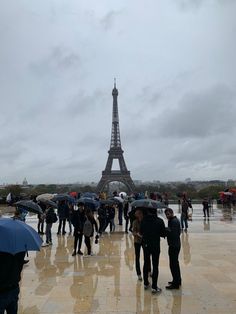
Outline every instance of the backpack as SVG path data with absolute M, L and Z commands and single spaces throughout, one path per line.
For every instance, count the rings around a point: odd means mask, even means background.
M 84 236 L 89 237 L 91 236 L 93 232 L 93 228 L 92 224 L 88 218 L 87 217 L 83 227 L 83 232 Z

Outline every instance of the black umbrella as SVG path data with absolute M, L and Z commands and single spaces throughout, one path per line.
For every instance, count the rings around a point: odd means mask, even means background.
M 140 199 L 142 200 L 137 200 L 131 203 L 131 205 L 132 207 L 141 208 L 158 209 L 163 208 L 167 208 L 167 206 L 161 202 L 150 199 Z
M 115 197 L 111 198 L 108 199 L 108 200 L 113 202 L 113 204 L 119 204 L 122 202 L 120 200 Z
M 54 196 L 54 197 L 50 200 L 54 202 L 61 201 L 67 201 L 73 203 L 75 202 L 75 199 L 69 195 L 67 194 L 58 194 Z
M 22 200 L 20 201 L 19 201 L 15 203 L 17 207 L 25 209 L 26 211 L 38 214 L 43 214 L 41 207 L 36 203 L 30 200 Z
M 57 209 L 58 207 L 56 203 L 50 200 L 44 200 L 46 201 L 42 202 L 43 203 L 50 206 L 51 207 Z
M 102 205 L 108 205 L 113 206 L 111 205 L 115 204 L 117 203 L 112 200 L 108 199 L 109 200 L 101 200 L 100 203 Z

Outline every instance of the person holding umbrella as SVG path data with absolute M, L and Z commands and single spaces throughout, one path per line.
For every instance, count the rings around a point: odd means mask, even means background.
M 46 244 L 45 242 L 43 246 L 47 246 L 52 245 L 52 235 L 51 231 L 53 223 L 57 222 L 57 216 L 54 210 L 53 206 L 49 205 L 47 205 L 46 214 Z

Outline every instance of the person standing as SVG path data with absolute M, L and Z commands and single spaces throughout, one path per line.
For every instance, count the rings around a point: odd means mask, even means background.
M 205 198 L 204 198 L 202 203 L 203 207 L 204 218 L 205 217 L 206 219 L 206 214 L 209 219 L 209 203 L 207 199 Z
M 129 201 L 127 200 L 124 205 L 124 210 L 125 226 L 125 232 L 128 233 L 129 222 L 130 222 L 129 214 L 131 210 L 131 206 Z M 130 230 L 129 228 L 130 232 L 132 229 L 131 230 L 131 226 L 130 224 Z
M 104 231 L 106 226 L 106 218 L 107 220 L 106 213 L 106 208 L 104 204 L 103 204 L 99 207 L 98 211 L 98 215 L 99 227 L 99 233 L 101 236 Z
M 38 233 L 42 235 L 44 234 L 44 230 L 45 214 L 46 206 L 43 202 L 39 202 L 38 204 L 41 208 L 43 213 L 41 214 L 40 212 L 38 215 L 38 226 L 37 224 Z
M 98 226 L 96 221 L 93 215 L 93 212 L 89 209 L 88 208 L 85 212 L 85 216 L 86 220 L 85 220 L 83 228 L 83 232 L 85 239 L 85 244 L 87 248 L 87 255 L 84 257 L 92 256 L 93 254 L 91 248 L 91 237 L 93 237 L 94 233 L 94 227 L 95 229 L 95 230 L 98 234 Z
M 180 223 L 178 219 L 174 214 L 173 210 L 170 208 L 165 209 L 165 214 L 168 220 L 168 228 L 166 228 L 167 241 L 168 243 L 169 248 L 168 252 L 169 256 L 169 263 L 170 269 L 172 276 L 172 281 L 170 281 L 168 286 L 166 286 L 166 289 L 172 290 L 173 289 L 179 289 L 182 283 L 181 276 L 180 268 L 178 259 L 181 247 L 181 243 L 180 238 L 181 230 Z
M 83 237 L 83 229 L 86 218 L 85 215 L 85 210 L 84 205 L 83 203 L 79 203 L 78 206 L 78 210 L 72 212 L 72 223 L 74 227 L 74 249 L 72 255 L 73 256 L 74 256 L 78 253 L 79 255 L 83 255 L 83 253 L 81 250 L 82 243 Z
M 132 233 L 134 237 L 135 258 L 135 263 L 136 271 L 138 278 L 138 280 L 142 281 L 141 271 L 140 264 L 140 255 L 142 244 L 142 238 L 140 235 L 140 228 L 141 222 L 143 219 L 143 214 L 142 210 L 138 209 L 137 211 L 136 209 L 135 215 L 136 219 L 133 221 L 132 232 Z
M 118 206 L 118 217 L 119 225 L 122 225 L 123 223 L 123 202 L 119 202 L 117 206 Z
M 21 274 L 24 264 L 25 252 L 20 252 L 14 255 L 8 253 L 0 252 L 0 314 L 4 314 L 6 310 L 7 314 L 18 314 L 18 302 L 19 294 L 20 290 L 19 283 L 21 279 Z
M 110 233 L 115 231 L 115 225 L 114 221 L 115 217 L 115 205 L 107 205 L 106 208 L 106 214 L 107 218 L 105 231 L 109 224 L 110 228 Z
M 181 205 L 181 225 L 182 231 L 183 229 L 186 233 L 187 232 L 188 226 L 188 218 L 189 208 L 189 204 L 186 198 L 183 198 Z
M 66 201 L 62 200 L 64 201 L 59 201 L 58 207 L 58 211 L 59 223 L 57 235 L 60 235 L 61 233 L 61 228 L 62 230 L 62 235 L 65 235 L 66 233 L 65 229 L 66 221 L 67 217 L 69 213 L 69 209 L 67 203 L 66 205 Z
M 144 268 L 143 272 L 144 282 L 144 290 L 148 289 L 150 286 L 148 278 L 148 274 L 150 269 L 150 257 L 152 260 L 152 270 L 153 268 L 152 277 L 152 293 L 154 294 L 162 291 L 157 285 L 158 278 L 159 272 L 159 267 L 160 245 L 160 237 L 165 237 L 165 233 L 166 234 L 164 221 L 158 217 L 156 213 L 154 214 L 152 209 L 147 208 L 147 215 L 143 219 L 141 223 L 140 229 L 140 233 L 143 238 L 144 260 Z
M 45 246 L 53 245 L 52 244 L 52 235 L 51 231 L 53 223 L 55 223 L 57 220 L 57 216 L 54 210 L 51 206 L 48 206 L 45 212 L 46 214 L 46 219 L 45 217 L 46 223 L 46 243 L 42 245 Z

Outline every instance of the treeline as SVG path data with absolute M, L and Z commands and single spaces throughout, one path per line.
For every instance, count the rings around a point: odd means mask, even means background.
M 136 187 L 136 193 L 145 193 L 146 191 L 150 192 L 148 193 L 157 192 L 161 194 L 167 193 L 169 198 L 174 200 L 178 199 L 178 195 L 184 192 L 192 199 L 201 199 L 205 197 L 210 197 L 214 199 L 219 199 L 219 191 L 224 191 L 226 185 L 210 185 L 201 189 L 197 189 L 193 184 L 187 184 L 181 183 L 174 186 L 169 184 L 149 185 L 140 185 Z M 96 192 L 96 187 L 87 185 L 82 186 L 80 185 L 59 185 L 51 184 L 47 185 L 42 184 L 34 186 L 24 187 L 18 185 L 10 185 L 5 187 L 0 190 L 0 197 L 5 198 L 10 191 L 15 196 L 29 197 L 31 195 L 37 195 L 45 193 L 68 193 L 74 191 L 83 193 L 84 192 Z

